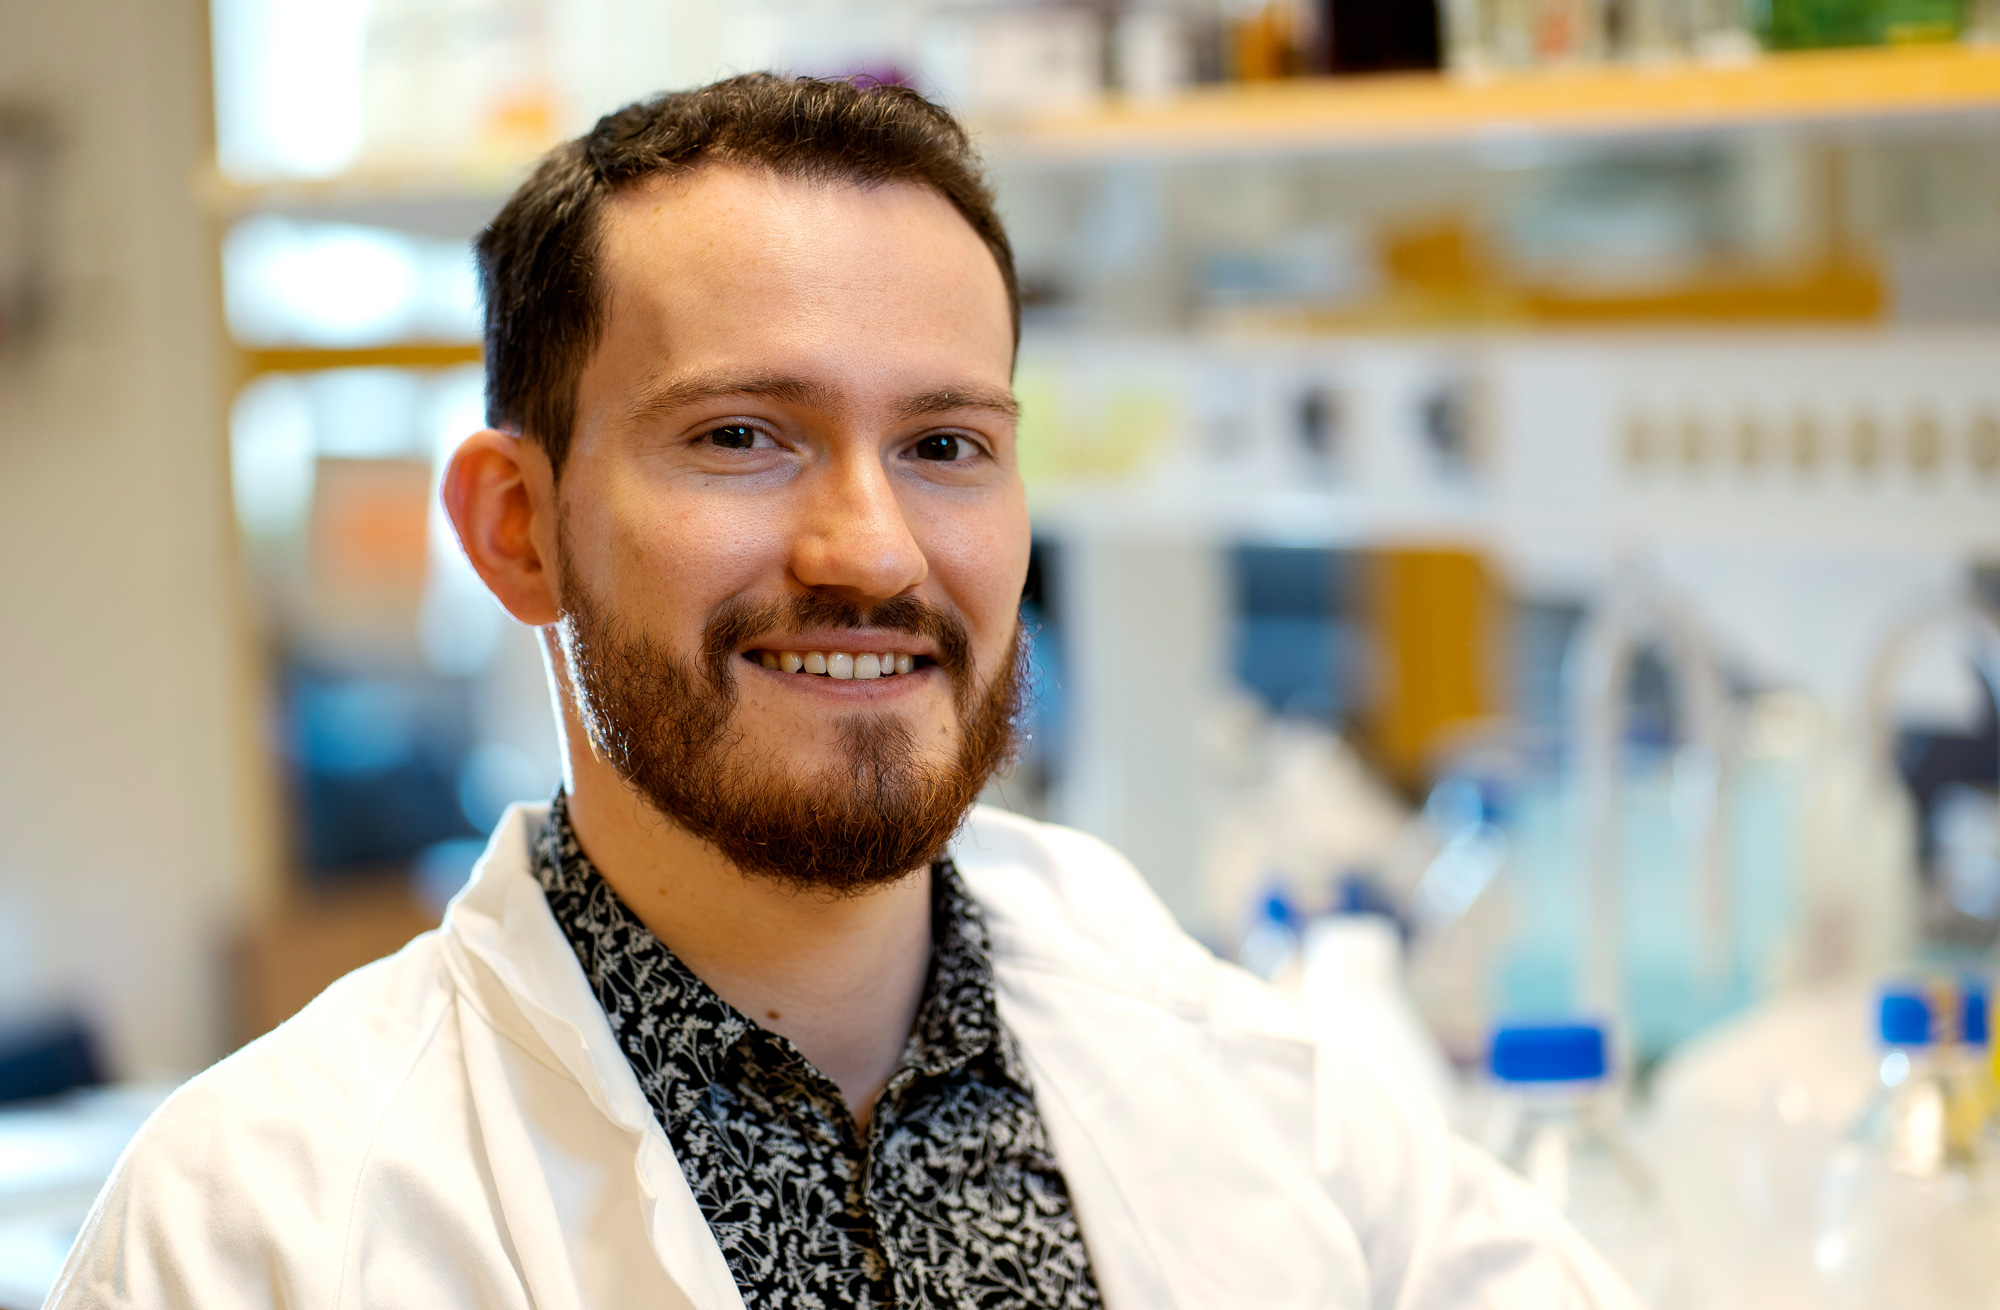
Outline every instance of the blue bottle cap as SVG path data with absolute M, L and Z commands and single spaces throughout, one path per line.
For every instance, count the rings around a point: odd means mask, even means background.
M 1990 1039 L 1989 998 L 1985 980 L 1973 979 L 1966 982 L 1962 1000 L 1961 1019 L 1961 1041 L 1968 1046 L 1983 1046 L 1988 1044 Z
M 1301 924 L 1302 916 L 1295 905 L 1287 882 L 1279 878 L 1273 878 L 1267 882 L 1261 890 L 1253 907 L 1253 918 L 1260 923 L 1269 923 L 1295 929 Z
M 1521 1024 L 1501 1026 L 1493 1033 L 1489 1065 L 1494 1077 L 1504 1082 L 1521 1083 L 1594 1081 L 1605 1077 L 1608 1066 L 1605 1035 L 1602 1025 L 1591 1023 Z
M 1898 1047 L 1929 1045 L 1932 1041 L 1930 1004 L 1923 994 L 1905 987 L 1888 987 L 1880 994 L 1878 1027 L 1880 1040 L 1884 1045 Z

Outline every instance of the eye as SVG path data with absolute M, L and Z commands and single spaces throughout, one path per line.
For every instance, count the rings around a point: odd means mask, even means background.
M 942 462 L 958 461 L 969 453 L 969 443 L 954 434 L 934 434 L 919 441 L 914 448 L 914 453 L 918 459 Z
M 755 429 L 745 425 L 734 424 L 720 427 L 712 430 L 706 434 L 707 440 L 717 447 L 728 449 L 749 449 L 755 446 L 757 434 Z

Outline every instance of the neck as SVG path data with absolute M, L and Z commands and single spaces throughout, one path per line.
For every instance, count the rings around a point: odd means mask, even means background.
M 864 1127 L 911 1031 L 927 979 L 931 944 L 931 897 L 928 870 L 853 897 L 829 898 L 745 874 L 712 849 L 661 815 L 590 751 L 584 733 L 569 731 L 569 812 L 577 839 L 608 884 L 654 934 L 723 999 L 763 1026 L 791 1040 L 814 1066 L 838 1087 L 858 1125 Z

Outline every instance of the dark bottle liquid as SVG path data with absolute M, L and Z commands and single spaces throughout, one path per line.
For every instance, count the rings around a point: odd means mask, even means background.
M 1436 70 L 1442 66 L 1441 24 L 1437 0 L 1326 0 L 1324 31 L 1327 43 L 1325 66 L 1335 74 Z

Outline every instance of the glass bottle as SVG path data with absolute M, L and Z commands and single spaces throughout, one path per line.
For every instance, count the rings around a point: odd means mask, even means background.
M 1991 1307 L 2000 1288 L 2000 1207 L 1996 1207 L 1979 1072 L 1956 1042 L 1940 1042 L 1933 995 L 1919 988 L 1891 986 L 1879 998 L 1878 1031 L 1882 1050 L 1874 1095 L 1828 1169 L 1821 1196 L 1821 1219 L 1813 1257 L 1822 1288 L 1831 1304 L 1842 1307 L 1912 1306 L 1932 1310 Z
M 1656 1182 L 1624 1137 L 1616 1088 L 1611 1084 L 1605 1028 L 1596 1023 L 1503 1025 L 1494 1032 L 1488 1061 L 1493 1085 L 1485 1142 L 1496 1156 L 1551 1200 L 1626 1279 L 1651 1310 L 1667 1310 L 1679 1303 L 1678 1249 Z

